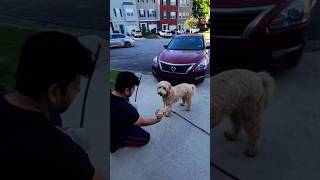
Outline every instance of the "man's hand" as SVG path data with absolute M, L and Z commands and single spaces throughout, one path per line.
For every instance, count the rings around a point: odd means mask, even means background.
M 159 122 L 160 122 L 163 116 L 163 112 L 162 111 L 161 112 L 159 108 L 157 111 L 156 109 L 155 115 L 156 113 L 156 118 L 158 121 Z
M 140 126 L 147 126 L 155 124 L 161 121 L 161 120 L 163 116 L 163 114 L 159 111 L 161 110 L 158 110 L 154 113 L 156 114 L 156 118 L 154 119 L 144 119 L 141 115 L 139 118 L 134 124 Z

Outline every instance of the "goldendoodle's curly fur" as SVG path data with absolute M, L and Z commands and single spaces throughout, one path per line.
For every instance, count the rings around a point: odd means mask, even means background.
M 159 114 L 163 114 L 166 116 L 170 116 L 172 109 L 173 104 L 179 101 L 179 100 L 183 100 L 180 104 L 181 106 L 185 106 L 186 104 L 186 110 L 189 111 L 191 110 L 192 101 L 192 97 L 195 93 L 196 91 L 196 87 L 194 84 L 182 83 L 175 86 L 172 86 L 170 82 L 166 81 L 160 81 L 158 85 L 157 91 L 160 96 L 162 97 L 164 105 L 164 108 L 160 109 L 161 110 L 157 113 Z
M 257 72 L 241 69 L 235 69 L 231 70 L 225 71 L 211 77 L 211 111 L 210 115 L 211 123 L 211 128 L 213 128 L 219 124 L 223 119 L 229 118 L 232 123 L 232 129 L 225 132 L 225 137 L 229 140 L 236 140 L 242 128 L 246 132 L 248 139 L 248 144 L 245 151 L 245 154 L 252 157 L 257 155 L 257 144 L 259 140 L 261 125 L 261 115 L 263 110 L 272 99 L 275 85 L 274 84 L 274 80 L 267 72 Z

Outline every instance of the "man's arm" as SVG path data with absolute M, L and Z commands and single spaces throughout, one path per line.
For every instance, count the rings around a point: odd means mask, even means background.
M 141 115 L 139 118 L 134 124 L 140 126 L 147 126 L 155 124 L 159 122 L 160 122 L 162 117 L 158 115 L 157 116 L 157 117 L 153 119 L 144 119 Z

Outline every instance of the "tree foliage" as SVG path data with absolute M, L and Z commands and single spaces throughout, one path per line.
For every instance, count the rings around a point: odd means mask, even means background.
M 197 18 L 205 16 L 208 17 L 210 14 L 210 0 L 194 0 L 193 3 L 193 15 L 196 19 Z

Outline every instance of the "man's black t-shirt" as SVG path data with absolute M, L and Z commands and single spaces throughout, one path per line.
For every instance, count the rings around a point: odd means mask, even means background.
M 110 141 L 111 139 L 110 147 L 110 151 L 113 152 L 118 148 L 128 135 L 128 130 L 129 126 L 133 125 L 139 118 L 139 114 L 136 109 L 123 98 L 121 97 L 116 96 L 111 93 L 110 98 L 110 130 L 111 134 Z
M 0 136 L 0 162 L 1 166 L 0 171 L 0 179 L 5 179 L 6 176 L 9 175 L 6 179 L 56 179 L 92 180 L 94 173 L 94 169 L 86 153 L 78 145 L 74 143 L 70 137 L 66 135 L 56 128 L 40 113 L 21 109 L 14 106 L 7 102 L 1 94 L 0 99 L 0 119 L 1 123 Z

